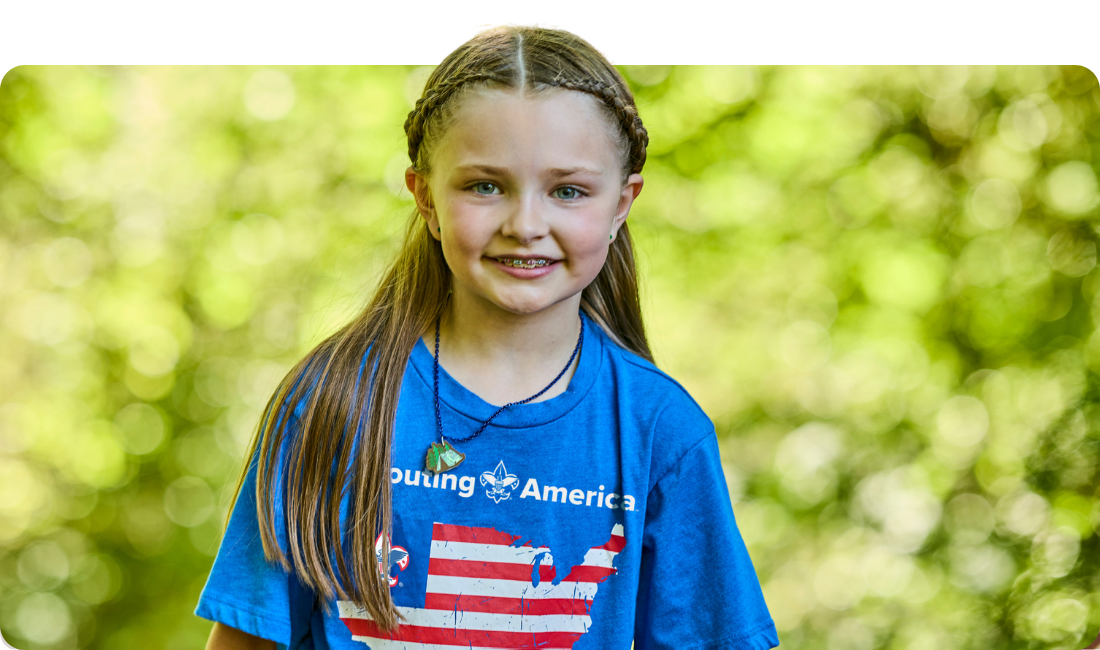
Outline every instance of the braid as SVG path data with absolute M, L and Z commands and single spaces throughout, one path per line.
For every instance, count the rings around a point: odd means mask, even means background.
M 647 131 L 642 123 L 636 107 L 632 102 L 625 102 L 615 90 L 602 82 L 582 79 L 571 80 L 557 78 L 549 84 L 562 88 L 584 92 L 597 98 L 613 111 L 628 138 L 630 147 L 629 168 L 630 173 L 640 173 L 645 163 L 647 155 L 646 151 L 649 140 Z
M 467 84 L 482 81 L 495 79 L 494 75 L 481 72 L 472 72 L 456 75 L 432 88 L 426 90 L 423 96 L 418 100 L 405 121 L 404 128 L 408 142 L 408 152 L 412 164 L 416 166 L 419 149 L 424 137 L 424 129 L 432 113 L 445 102 L 461 87 Z
M 626 101 L 616 92 L 615 87 L 600 81 L 584 79 L 565 79 L 557 77 L 546 85 L 583 92 L 593 96 L 599 100 L 613 112 L 628 140 L 629 149 L 627 164 L 630 173 L 640 173 L 647 159 L 648 134 L 632 101 Z M 409 113 L 404 125 L 408 146 L 408 153 L 412 164 L 416 167 L 420 147 L 423 141 L 426 127 L 434 112 L 462 87 L 469 84 L 485 81 L 503 81 L 493 74 L 484 72 L 467 72 L 455 75 L 431 88 L 427 89 Z

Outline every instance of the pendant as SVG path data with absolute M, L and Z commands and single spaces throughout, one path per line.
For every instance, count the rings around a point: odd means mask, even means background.
M 425 471 L 433 473 L 440 473 L 448 471 L 455 468 L 464 461 L 466 456 L 453 447 L 450 443 L 445 440 L 441 443 L 432 443 L 427 452 L 425 462 Z

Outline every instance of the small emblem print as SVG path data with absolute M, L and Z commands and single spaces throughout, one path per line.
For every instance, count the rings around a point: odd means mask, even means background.
M 409 562 L 409 553 L 403 547 L 397 546 L 391 546 L 389 553 L 390 570 L 396 565 L 399 573 L 407 567 Z M 398 584 L 398 576 L 383 569 L 382 563 L 383 549 L 383 540 L 382 533 L 379 533 L 375 543 L 376 557 L 380 573 L 387 575 L 389 587 L 392 587 Z
M 518 484 L 518 477 L 508 473 L 502 460 L 492 472 L 482 472 L 480 479 L 481 484 L 486 487 L 486 495 L 494 500 L 495 503 L 509 499 L 512 491 Z

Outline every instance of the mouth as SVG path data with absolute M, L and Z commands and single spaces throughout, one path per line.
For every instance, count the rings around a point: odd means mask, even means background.
M 504 265 L 519 268 L 529 269 L 545 267 L 555 263 L 560 260 L 542 258 L 494 257 L 493 259 Z

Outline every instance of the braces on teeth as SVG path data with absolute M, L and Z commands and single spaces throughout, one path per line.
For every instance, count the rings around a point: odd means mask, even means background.
M 529 260 L 502 258 L 497 258 L 501 263 L 515 267 L 522 268 L 533 268 L 545 266 L 551 264 L 551 261 L 542 259 Z

